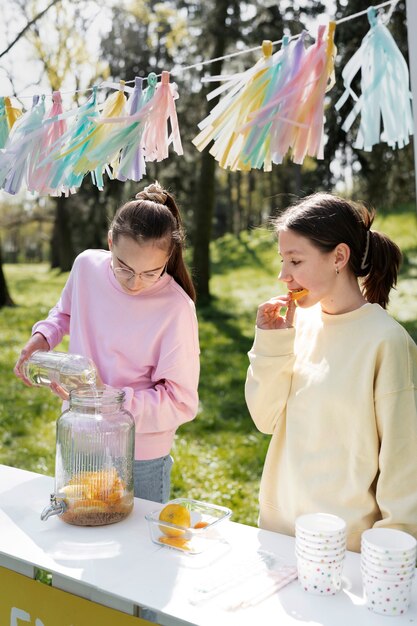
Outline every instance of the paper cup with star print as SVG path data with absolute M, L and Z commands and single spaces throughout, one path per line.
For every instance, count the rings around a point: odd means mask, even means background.
M 404 614 L 408 610 L 411 600 L 411 593 L 413 581 L 412 578 L 399 582 L 381 580 L 370 575 L 362 567 L 362 576 L 366 602 L 366 606 L 373 612 L 383 615 L 391 616 Z
M 297 561 L 298 579 L 304 591 L 319 595 L 333 595 L 339 591 L 341 587 L 341 578 L 343 567 L 343 559 L 331 562 L 320 562 L 312 561 L 297 554 Z

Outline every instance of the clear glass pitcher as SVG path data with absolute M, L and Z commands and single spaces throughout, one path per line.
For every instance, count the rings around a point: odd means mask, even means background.
M 87 385 L 95 386 L 97 373 L 95 365 L 92 360 L 84 356 L 56 351 L 39 351 L 34 352 L 30 357 L 23 365 L 23 371 L 25 375 L 34 385 L 47 386 L 52 382 L 56 382 L 67 391 L 79 387 Z
M 110 524 L 124 519 L 132 510 L 134 499 L 133 476 L 135 428 L 133 416 L 123 408 L 124 391 L 108 387 L 98 388 L 84 387 L 70 391 L 69 407 L 57 420 L 56 439 L 55 492 L 51 497 L 50 505 L 42 511 L 41 519 L 46 520 L 52 515 L 57 515 L 65 522 L 76 525 L 91 526 Z

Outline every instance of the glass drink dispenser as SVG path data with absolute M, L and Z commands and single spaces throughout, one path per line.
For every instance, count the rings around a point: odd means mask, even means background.
M 57 420 L 56 439 L 55 491 L 51 496 L 50 505 L 42 512 L 41 519 L 46 520 L 52 515 L 59 515 L 60 519 L 70 524 L 89 526 L 103 525 L 117 522 L 125 518 L 132 511 L 134 499 L 133 478 L 134 448 L 134 420 L 131 414 L 123 409 L 124 391 L 108 387 L 98 388 L 90 387 L 81 387 L 70 392 L 69 408 Z

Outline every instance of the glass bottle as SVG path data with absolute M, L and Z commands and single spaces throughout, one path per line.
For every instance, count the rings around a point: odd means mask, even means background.
M 41 519 L 45 520 L 56 514 L 67 523 L 84 526 L 92 526 L 110 524 L 124 519 L 132 510 L 134 499 L 133 474 L 135 429 L 134 420 L 131 414 L 123 409 L 124 391 L 108 387 L 99 388 L 83 387 L 70 391 L 69 408 L 63 412 L 57 422 L 56 438 L 55 491 L 51 496 L 50 506 L 42 512 Z
M 95 365 L 92 360 L 87 357 L 79 355 L 56 351 L 39 351 L 34 352 L 27 361 L 24 362 L 23 369 L 24 374 L 34 385 L 41 386 L 48 386 L 52 382 L 56 382 L 67 391 L 82 386 L 89 385 L 94 386 L 96 382 L 96 378 L 97 374 Z

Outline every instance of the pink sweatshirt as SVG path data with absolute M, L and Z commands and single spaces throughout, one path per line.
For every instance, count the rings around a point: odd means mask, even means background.
M 136 425 L 135 459 L 151 459 L 163 456 L 170 452 L 176 430 L 182 424 L 195 418 L 198 406 L 199 352 L 197 321 L 194 303 L 172 277 L 166 274 L 156 283 L 139 294 L 131 295 L 125 293 L 113 274 L 110 263 L 110 252 L 102 250 L 87 250 L 77 257 L 57 305 L 49 313 L 48 318 L 35 324 L 32 331 L 43 333 L 52 350 L 66 334 L 70 335 L 69 352 L 86 356 L 94 360 L 103 383 L 125 390 L 126 396 L 124 407 L 133 414 Z

